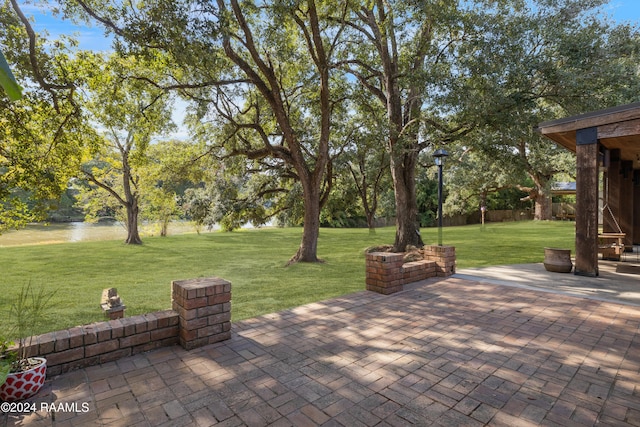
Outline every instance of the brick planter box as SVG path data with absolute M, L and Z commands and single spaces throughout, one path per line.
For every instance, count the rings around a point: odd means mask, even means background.
M 426 279 L 430 277 L 446 277 L 455 273 L 456 254 L 454 246 L 438 246 L 434 245 L 423 247 L 424 259 L 407 263 L 403 261 L 404 253 L 374 252 L 366 254 L 366 289 L 386 295 L 401 291 L 404 285 L 410 283 Z

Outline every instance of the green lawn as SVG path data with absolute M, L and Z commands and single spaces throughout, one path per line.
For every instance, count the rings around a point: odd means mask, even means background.
M 363 249 L 369 246 L 394 242 L 394 228 L 383 228 L 372 234 L 365 229 L 321 229 L 318 253 L 326 262 L 321 264 L 298 264 L 288 267 L 283 266 L 297 249 L 301 236 L 301 228 L 244 230 L 231 233 L 191 234 L 167 237 L 146 238 L 142 246 L 128 246 L 119 241 L 109 241 L 0 248 L 0 264 L 2 268 L 0 283 L 0 331 L 7 328 L 9 305 L 23 284 L 30 283 L 36 288 L 41 285 L 56 291 L 46 324 L 40 332 L 62 329 L 103 319 L 99 305 L 102 289 L 115 286 L 127 307 L 127 316 L 170 308 L 170 284 L 172 280 L 211 276 L 220 276 L 232 282 L 233 306 L 233 321 L 365 289 Z M 519 222 L 444 228 L 443 234 L 444 244 L 456 246 L 458 268 L 505 264 L 542 262 L 544 246 L 574 248 L 574 222 Z M 437 238 L 437 229 L 422 229 L 424 241 L 431 245 Z

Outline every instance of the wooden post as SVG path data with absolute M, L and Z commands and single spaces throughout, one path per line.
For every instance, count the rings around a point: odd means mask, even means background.
M 634 232 L 633 235 L 633 244 L 640 244 L 640 169 L 635 169 L 633 177 L 633 191 L 634 197 L 633 216 L 634 220 L 633 227 Z
M 604 202 L 606 206 L 603 212 L 603 232 L 608 233 L 620 233 L 625 231 L 619 229 L 621 190 L 621 162 L 619 149 L 609 150 L 609 161 L 606 168 L 604 178 L 605 187 Z
M 597 127 L 576 130 L 577 181 L 576 186 L 576 253 L 575 274 L 594 277 L 598 275 L 598 183 L 598 161 L 599 155 L 597 133 Z
M 634 205 L 633 162 L 629 161 L 623 161 L 621 158 L 621 151 L 618 149 L 610 150 L 610 162 L 606 170 L 605 181 L 607 188 L 605 196 L 605 202 L 607 206 L 603 213 L 603 231 L 606 233 L 625 233 L 624 246 L 629 247 L 633 244 L 634 238 Z
M 633 172 L 633 161 L 621 161 L 620 199 L 620 203 L 619 207 L 620 211 L 620 218 L 619 220 L 621 229 L 626 235 L 624 241 L 625 248 L 631 248 L 635 237 L 634 234 L 634 195 Z

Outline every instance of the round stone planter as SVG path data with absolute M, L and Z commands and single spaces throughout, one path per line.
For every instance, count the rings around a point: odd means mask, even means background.
M 45 382 L 46 374 L 46 359 L 38 357 L 34 358 L 30 358 L 41 362 L 40 364 L 26 371 L 14 373 L 10 373 L 7 378 L 5 383 L 0 388 L 0 400 L 7 402 L 19 401 L 34 396 L 40 389 Z
M 567 249 L 549 248 L 545 248 L 544 251 L 545 255 L 544 260 L 544 265 L 546 270 L 552 272 L 565 273 L 569 273 L 573 270 L 573 265 L 571 259 L 571 250 Z

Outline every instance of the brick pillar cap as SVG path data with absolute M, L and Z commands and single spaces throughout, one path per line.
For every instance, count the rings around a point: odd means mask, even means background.
M 201 278 L 181 280 L 175 280 L 171 283 L 176 286 L 179 286 L 185 289 L 197 289 L 203 287 L 217 285 L 223 285 L 230 284 L 230 282 L 224 279 L 217 277 L 210 277 L 206 278 Z

